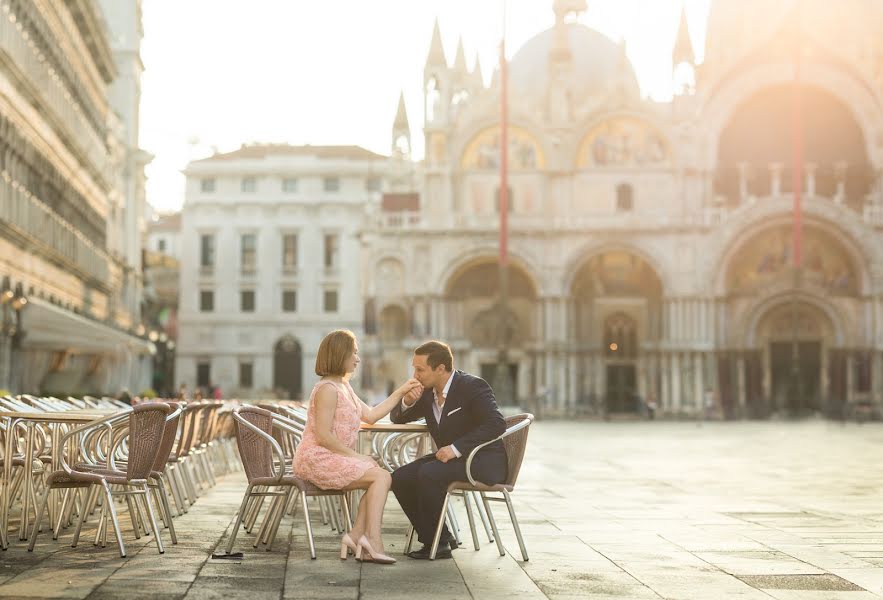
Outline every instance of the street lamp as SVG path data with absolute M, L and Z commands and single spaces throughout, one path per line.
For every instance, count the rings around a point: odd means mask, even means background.
M 19 347 L 21 340 L 24 336 L 21 327 L 21 312 L 28 302 L 23 292 L 21 283 L 17 284 L 13 290 L 9 276 L 4 276 L 0 289 L 0 312 L 2 312 L 2 320 L 0 320 L 0 388 L 12 389 L 12 376 L 15 371 L 13 367 L 14 351 Z

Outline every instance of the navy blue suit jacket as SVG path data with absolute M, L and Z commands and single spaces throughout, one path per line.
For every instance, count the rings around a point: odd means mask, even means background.
M 419 399 L 407 410 L 403 410 L 401 402 L 391 411 L 390 418 L 395 423 L 405 423 L 425 418 L 430 434 L 439 448 L 453 444 L 465 460 L 474 448 L 503 434 L 506 428 L 505 421 L 497 405 L 493 391 L 489 384 L 482 379 L 459 370 L 455 370 L 442 413 L 441 424 L 436 421 L 432 405 L 434 401 L 432 389 L 426 389 Z M 479 454 L 504 452 L 503 444 L 500 440 L 484 448 Z

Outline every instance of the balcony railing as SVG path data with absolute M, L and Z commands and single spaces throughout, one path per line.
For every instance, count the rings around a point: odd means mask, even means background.
M 109 257 L 102 251 L 94 246 L 85 236 L 56 214 L 4 171 L 0 175 L 0 220 L 14 231 L 27 237 L 30 242 L 47 254 L 56 262 L 71 267 L 85 278 L 102 287 L 107 287 L 109 280 Z
M 107 184 L 110 180 L 110 161 L 105 141 L 84 113 L 84 110 L 64 84 L 62 77 L 51 64 L 45 52 L 39 49 L 35 39 L 36 35 L 28 33 L 29 27 L 11 13 L 4 11 L 0 13 L 0 50 L 6 53 L 17 67 L 21 75 L 27 78 L 67 133 L 66 142 L 77 148 L 86 158 L 89 164 Z

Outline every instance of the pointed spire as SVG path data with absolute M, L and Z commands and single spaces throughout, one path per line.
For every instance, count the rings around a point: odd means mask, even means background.
M 446 68 L 447 66 L 444 50 L 442 43 L 438 18 L 436 18 L 434 24 L 432 38 L 429 52 L 427 57 L 426 66 L 427 68 L 440 66 Z
M 462 36 L 460 36 L 458 42 L 457 50 L 453 68 L 456 74 L 460 75 L 464 75 L 468 74 Z
M 403 91 L 401 91 L 393 127 L 394 132 L 409 131 L 409 124 L 404 99 Z
M 672 54 L 673 66 L 684 63 L 695 64 L 695 58 L 687 22 L 685 6 L 682 1 L 679 26 L 675 43 Z
M 470 73 L 469 78 L 470 84 L 476 89 L 484 89 L 484 82 L 480 64 L 477 54 L 476 55 L 473 68 Z

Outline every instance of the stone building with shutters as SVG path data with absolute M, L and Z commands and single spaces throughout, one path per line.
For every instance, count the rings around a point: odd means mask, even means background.
M 142 36 L 140 0 L 73 0 L 66 2 L 0 2 L 0 147 L 0 380 L 0 388 L 16 393 L 67 395 L 116 394 L 126 387 L 135 395 L 150 386 L 150 344 L 141 325 L 144 167 L 152 158 L 138 144 Z

